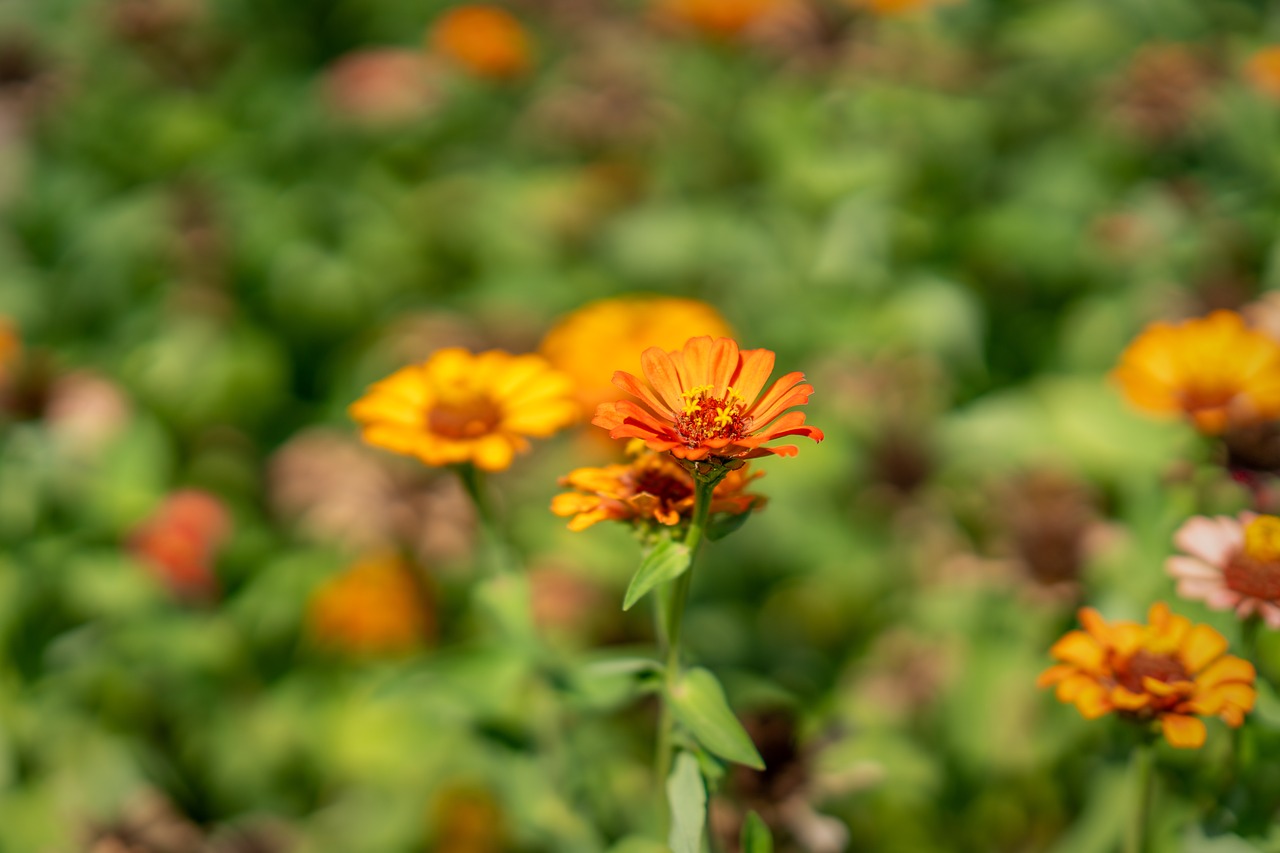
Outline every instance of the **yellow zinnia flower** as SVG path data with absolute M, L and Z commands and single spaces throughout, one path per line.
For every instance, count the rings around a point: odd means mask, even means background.
M 575 381 L 575 392 L 584 412 L 593 412 L 598 405 L 617 399 L 612 377 L 617 368 L 639 373 L 641 365 L 641 352 L 654 345 L 665 350 L 676 349 L 693 336 L 731 337 L 732 333 L 724 318 L 708 304 L 692 299 L 632 295 L 592 302 L 563 317 L 545 336 L 539 351 L 553 366 L 569 375 Z
M 573 422 L 580 411 L 571 397 L 573 382 L 537 355 L 515 356 L 495 349 L 477 355 L 459 347 L 440 350 L 423 364 L 406 367 L 371 386 L 367 394 L 350 407 L 351 416 L 361 424 L 363 439 L 370 444 L 399 453 L 415 456 L 428 465 L 437 466 L 469 462 L 489 472 L 508 468 L 515 454 L 530 449 L 526 436 L 546 437 Z
M 1252 55 L 1245 66 L 1245 76 L 1254 89 L 1261 94 L 1274 100 L 1280 100 L 1280 46 L 1274 45 L 1261 49 Z
M 427 605 L 425 588 L 414 578 L 412 567 L 396 556 L 383 556 L 362 560 L 321 586 L 312 598 L 308 614 L 308 626 L 311 635 L 322 645 L 358 655 L 403 654 L 420 647 L 433 634 L 434 622 Z
M 1219 310 L 1204 318 L 1193 319 L 1178 324 L 1154 323 L 1128 346 L 1112 376 L 1132 403 L 1140 408 L 1158 414 L 1184 413 L 1203 434 L 1219 434 L 1227 428 L 1280 417 L 1280 343 L 1246 325 L 1239 313 Z
M 695 499 L 694 479 L 685 468 L 668 454 L 649 451 L 637 440 L 630 449 L 636 457 L 631 462 L 602 467 L 577 469 L 561 479 L 561 485 L 576 489 L 553 498 L 552 510 L 557 516 L 570 517 L 569 529 L 579 531 L 605 520 L 630 521 L 653 521 L 666 526 L 673 526 L 692 517 Z M 710 508 L 710 514 L 723 513 L 738 515 L 764 506 L 765 497 L 746 492 L 747 485 L 763 473 L 749 473 L 745 466 L 729 472 L 715 487 Z
M 1164 737 L 1176 748 L 1199 748 L 1206 738 L 1205 727 L 1199 716 L 1217 716 L 1233 727 L 1239 727 L 1256 700 L 1254 665 L 1240 658 L 1224 654 L 1228 642 L 1213 628 L 1171 613 L 1164 603 L 1156 603 L 1149 609 L 1147 625 L 1130 622 L 1107 623 L 1093 608 L 1081 608 L 1078 618 L 1086 630 L 1069 632 L 1052 647 L 1050 654 L 1060 662 L 1039 675 L 1038 687 L 1055 686 L 1058 700 L 1074 704 L 1083 716 L 1092 720 L 1111 712 L 1133 721 L 1160 724 Z

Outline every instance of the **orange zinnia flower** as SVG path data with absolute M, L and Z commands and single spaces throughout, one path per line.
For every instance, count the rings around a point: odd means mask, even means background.
M 427 465 L 438 466 L 470 462 L 489 472 L 507 469 L 516 453 L 530 449 L 526 436 L 546 437 L 575 421 L 579 409 L 571 397 L 573 382 L 536 355 L 515 356 L 497 349 L 475 355 L 460 347 L 440 350 L 423 364 L 406 367 L 370 387 L 368 393 L 350 407 L 350 414 L 362 425 L 364 441 L 391 451 L 416 456 Z
M 545 336 L 539 350 L 554 366 L 575 380 L 577 396 L 585 412 L 594 412 L 597 406 L 616 398 L 616 391 L 611 381 L 615 368 L 639 371 L 642 351 L 650 345 L 673 350 L 695 335 L 730 336 L 732 331 L 722 316 L 711 305 L 692 299 L 630 295 L 592 302 L 563 317 Z
M 356 654 L 402 654 L 418 648 L 430 637 L 434 627 L 433 617 L 428 608 L 425 588 L 415 579 L 412 568 L 397 556 L 384 556 L 362 560 L 322 585 L 313 596 L 308 613 L 310 634 L 321 644 Z
M 1219 310 L 1206 317 L 1175 324 L 1154 323 L 1128 346 L 1112 376 L 1133 404 L 1152 413 L 1182 413 L 1189 416 L 1202 433 L 1219 434 L 1229 425 L 1241 425 L 1280 417 L 1280 342 L 1246 326 L 1239 313 Z
M 764 349 L 741 351 L 732 339 L 703 336 L 688 340 L 682 351 L 668 352 L 653 346 L 641 355 L 642 370 L 652 390 L 628 372 L 616 371 L 613 384 L 642 400 L 644 407 L 625 400 L 600 405 L 591 423 L 609 430 L 611 438 L 641 438 L 650 449 L 690 461 L 713 459 L 719 461 L 775 455 L 793 456 L 799 451 L 795 445 L 764 447 L 764 443 L 786 436 L 801 435 L 820 442 L 824 436 L 820 429 L 805 425 L 805 414 L 786 410 L 806 403 L 813 390 L 799 371 L 787 374 L 776 381 L 761 397 L 760 392 L 772 372 L 776 354 Z
M 749 27 L 789 4 L 789 0 L 661 0 L 658 5 L 659 14 L 706 35 L 717 38 L 732 38 L 738 36 Z
M 1205 726 L 1198 716 L 1217 716 L 1233 727 L 1238 727 L 1255 703 L 1255 669 L 1248 661 L 1225 654 L 1228 642 L 1209 625 L 1193 625 L 1187 618 L 1172 614 L 1164 603 L 1156 603 L 1149 609 L 1147 626 L 1127 621 L 1108 625 L 1093 608 L 1081 608 L 1078 618 L 1086 631 L 1070 631 L 1051 648 L 1051 655 L 1060 662 L 1039 675 L 1038 686 L 1055 686 L 1058 700 L 1074 704 L 1083 716 L 1092 720 L 1113 711 L 1123 718 L 1145 723 L 1158 722 L 1167 741 L 1176 748 L 1198 748 L 1205 741 Z
M 1280 100 L 1280 46 L 1273 45 L 1260 50 L 1251 56 L 1245 67 L 1245 74 L 1252 87 L 1261 94 L 1275 100 Z
M 577 491 L 557 495 L 553 500 L 552 510 L 557 516 L 570 517 L 569 530 L 581 531 L 603 520 L 655 522 L 671 527 L 692 516 L 695 502 L 695 481 L 685 468 L 668 455 L 641 450 L 632 462 L 597 468 L 580 468 L 561 479 L 560 483 Z M 738 515 L 764 506 L 765 498 L 746 492 L 747 485 L 763 473 L 750 474 L 745 467 L 730 472 L 715 487 L 709 512 Z
M 940 5 L 947 0 L 848 0 L 853 7 L 864 8 L 877 15 L 888 17 L 905 15 L 924 10 L 934 6 Z
M 497 79 L 512 79 L 526 74 L 532 64 L 532 51 L 528 35 L 518 20 L 508 12 L 495 6 L 483 5 L 464 5 L 448 11 L 436 21 L 429 34 L 429 46 L 439 54 L 478 77 Z

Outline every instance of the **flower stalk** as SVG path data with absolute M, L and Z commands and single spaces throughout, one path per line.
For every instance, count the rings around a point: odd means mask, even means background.
M 1125 853 L 1149 853 L 1149 830 L 1154 791 L 1154 749 L 1150 738 L 1145 738 L 1134 750 L 1131 761 L 1134 797 L 1132 805 L 1125 849 Z

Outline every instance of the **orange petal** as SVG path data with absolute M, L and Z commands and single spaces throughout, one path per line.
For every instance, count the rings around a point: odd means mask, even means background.
M 1038 677 L 1036 683 L 1036 687 L 1043 688 L 1058 684 L 1077 672 L 1077 668 L 1067 664 L 1056 664 L 1043 671 Z
M 1182 749 L 1193 748 L 1198 748 L 1203 745 L 1206 737 L 1206 730 L 1202 721 L 1194 717 L 1175 714 L 1166 714 L 1161 717 L 1161 725 L 1164 736 L 1171 746 Z
M 1142 681 L 1143 689 L 1155 696 L 1163 698 L 1178 695 L 1186 696 L 1193 694 L 1196 685 L 1189 681 L 1164 682 L 1150 677 L 1144 677 Z
M 1051 656 L 1063 662 L 1073 664 L 1085 670 L 1095 671 L 1101 668 L 1105 659 L 1104 649 L 1094 638 L 1081 631 L 1071 631 L 1058 640 L 1050 649 Z
M 721 338 L 716 340 L 711 351 L 709 384 L 714 386 L 713 396 L 722 400 L 726 394 L 730 381 L 740 366 L 738 345 L 730 338 Z
M 640 399 L 658 415 L 674 422 L 675 414 L 671 408 L 666 405 L 647 387 L 631 374 L 624 371 L 616 371 L 613 376 L 612 381 L 614 385 Z
M 1112 708 L 1108 700 L 1105 689 L 1095 683 L 1080 691 L 1074 699 L 1074 703 L 1080 713 L 1087 719 L 1096 719 L 1110 712 Z
M 676 366 L 679 377 L 685 389 L 712 384 L 711 357 L 713 349 L 713 338 L 705 335 L 689 339 L 679 353 L 673 353 L 673 362 Z
M 746 402 L 749 410 L 774 369 L 775 355 L 772 351 L 765 349 L 741 351 L 739 368 L 730 383 Z
M 1122 686 L 1116 686 L 1111 692 L 1109 699 L 1115 708 L 1123 710 L 1136 710 L 1146 707 L 1151 701 L 1150 695 L 1143 693 L 1135 693 Z
M 1179 657 L 1189 673 L 1197 673 L 1227 650 L 1227 641 L 1220 633 L 1207 625 L 1195 625 L 1186 635 L 1178 651 Z
M 1195 680 L 1198 687 L 1203 690 L 1209 689 L 1226 682 L 1236 682 L 1253 683 L 1256 678 L 1256 670 L 1251 662 L 1232 656 L 1224 656 L 1212 664 L 1199 675 Z
M 670 410 L 679 411 L 683 406 L 681 394 L 683 390 L 676 367 L 668 353 L 659 347 L 650 347 L 641 354 L 641 362 L 644 375 L 657 394 L 667 405 Z

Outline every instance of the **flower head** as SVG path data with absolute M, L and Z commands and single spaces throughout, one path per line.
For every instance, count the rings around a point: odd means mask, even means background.
M 1214 610 L 1234 610 L 1241 619 L 1257 613 L 1273 629 L 1280 629 L 1280 517 L 1243 512 L 1234 518 L 1223 516 L 1212 518 L 1197 516 L 1186 521 L 1175 534 L 1174 541 L 1185 555 L 1171 557 L 1166 564 L 1167 572 L 1178 581 L 1177 594 L 1189 599 L 1201 600 Z
M 632 295 L 592 302 L 566 315 L 545 335 L 539 351 L 555 367 L 575 380 L 577 397 L 588 413 L 601 404 L 616 399 L 616 391 L 611 381 L 615 369 L 620 366 L 633 372 L 640 372 L 642 350 L 651 346 L 674 350 L 695 335 L 728 336 L 731 332 L 727 323 L 711 305 L 692 299 Z
M 659 15 L 712 38 L 724 39 L 737 37 L 757 23 L 790 4 L 790 0 L 660 0 L 658 7 Z
M 412 568 L 397 556 L 384 556 L 364 559 L 322 585 L 312 598 L 308 614 L 310 634 L 321 644 L 359 655 L 396 654 L 406 653 L 420 647 L 431 635 L 434 625 L 426 600 L 426 590 L 414 577 Z
M 350 407 L 351 416 L 362 425 L 363 439 L 374 446 L 417 457 L 427 465 L 436 466 L 470 462 L 483 470 L 498 471 L 509 467 L 515 454 L 530 449 L 526 436 L 546 437 L 575 421 L 579 409 L 570 396 L 573 382 L 536 355 L 515 356 L 495 349 L 477 355 L 459 347 L 440 350 L 423 364 L 406 367 L 371 386 L 367 393 Z
M 609 430 L 611 438 L 640 438 L 650 449 L 692 462 L 712 458 L 720 462 L 769 455 L 794 456 L 799 450 L 793 445 L 763 447 L 767 441 L 798 434 L 820 442 L 824 436 L 820 429 L 805 425 L 805 414 L 786 410 L 806 403 L 813 390 L 800 372 L 785 374 L 761 396 L 761 392 L 774 367 L 775 353 L 764 349 L 741 351 L 732 339 L 703 337 L 690 338 L 681 351 L 668 352 L 653 346 L 641 353 L 642 368 L 648 387 L 628 372 L 616 371 L 613 384 L 642 400 L 643 406 L 625 400 L 599 405 L 592 423 Z
M 477 77 L 493 79 L 513 79 L 527 74 L 532 62 L 532 49 L 527 32 L 518 20 L 508 12 L 496 6 L 478 4 L 459 6 L 445 13 L 433 25 L 428 35 L 429 46 L 437 53 Z
M 940 0 L 848 0 L 848 2 L 856 8 L 862 8 L 878 16 L 891 17 L 907 15 L 925 10 L 940 4 Z
M 1280 45 L 1272 45 L 1258 51 L 1251 56 L 1245 67 L 1245 76 L 1254 89 L 1261 94 L 1273 100 L 1280 100 Z
M 653 522 L 672 527 L 692 517 L 695 501 L 695 482 L 687 470 L 668 455 L 645 450 L 637 440 L 638 449 L 632 462 L 598 468 L 580 468 L 560 480 L 562 485 L 576 490 L 558 495 L 553 499 L 552 510 L 557 516 L 570 517 L 569 528 L 576 531 L 585 529 L 600 521 Z M 746 466 L 729 472 L 715 487 L 709 512 L 738 515 L 764 506 L 764 497 L 746 492 L 748 485 L 762 473 L 748 473 Z
M 1058 700 L 1074 704 L 1083 716 L 1092 720 L 1111 712 L 1140 723 L 1158 722 L 1167 741 L 1176 748 L 1197 748 L 1204 743 L 1206 732 L 1200 716 L 1217 716 L 1233 727 L 1238 727 L 1255 702 L 1255 669 L 1248 661 L 1225 654 L 1228 642 L 1209 625 L 1193 625 L 1187 618 L 1172 614 L 1164 603 L 1156 603 L 1149 609 L 1147 625 L 1130 622 L 1107 623 L 1093 608 L 1082 608 L 1077 616 L 1086 630 L 1069 632 L 1053 645 L 1050 654 L 1060 662 L 1039 675 L 1038 686 L 1055 686 Z
M 6 385 L 10 377 L 14 373 L 22 352 L 22 344 L 16 328 L 4 317 L 0 315 L 0 386 Z
M 135 557 L 178 598 L 190 601 L 210 599 L 216 595 L 219 583 L 213 569 L 216 553 L 231 532 L 230 515 L 222 503 L 212 495 L 198 490 L 183 490 L 170 494 L 153 515 L 136 528 L 129 538 L 128 550 Z
M 432 79 L 432 66 L 419 51 L 396 48 L 375 48 L 352 52 L 341 57 L 326 69 L 323 81 L 323 95 L 332 113 L 339 119 L 370 127 L 391 127 L 410 122 L 429 113 L 441 100 L 438 84 Z
M 1217 435 L 1229 426 L 1253 423 L 1280 417 L 1280 342 L 1246 326 L 1240 314 L 1220 310 L 1206 317 L 1175 324 L 1154 323 L 1128 346 L 1112 376 L 1135 407 L 1158 414 L 1182 413 L 1190 418 L 1202 433 Z

